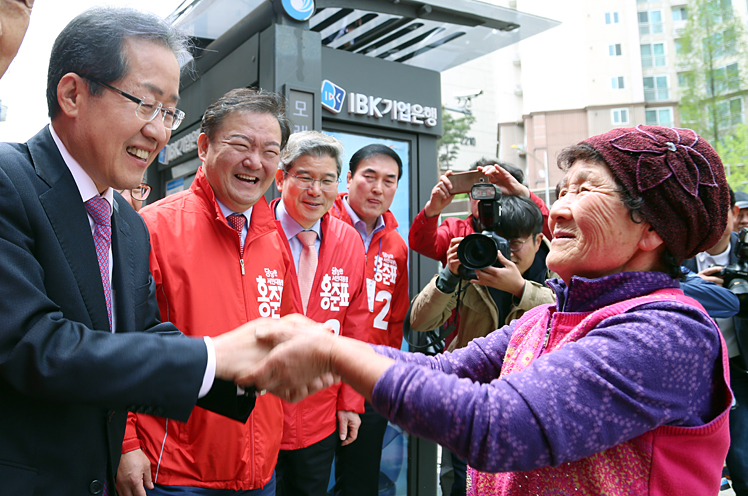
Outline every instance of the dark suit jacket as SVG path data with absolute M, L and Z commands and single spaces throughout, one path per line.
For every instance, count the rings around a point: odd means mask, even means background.
M 11 495 L 69 495 L 96 494 L 107 475 L 112 482 L 117 470 L 128 409 L 186 421 L 197 399 L 208 359 L 204 341 L 185 337 L 171 323 L 160 323 L 153 280 L 149 271 L 149 235 L 141 218 L 117 193 L 112 221 L 113 283 L 116 306 L 116 334 L 110 333 L 103 289 L 88 218 L 79 191 L 47 128 L 24 144 L 0 144 L 0 493 Z M 236 388 L 219 381 L 214 389 L 228 391 L 235 411 L 237 406 Z M 246 420 L 249 408 L 234 416 Z
M 730 245 L 729 264 L 733 264 L 737 263 L 738 259 L 738 254 L 736 253 L 736 249 L 738 241 L 737 233 L 733 232 L 730 239 Z M 695 257 L 686 260 L 681 264 L 686 267 L 690 270 L 695 273 L 699 273 L 698 267 L 698 263 Z

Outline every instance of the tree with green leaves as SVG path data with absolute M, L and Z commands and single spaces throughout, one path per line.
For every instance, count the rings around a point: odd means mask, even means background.
M 680 98 L 679 104 L 681 126 L 693 129 L 717 147 L 734 126 L 742 121 L 743 108 L 741 99 L 737 98 L 745 86 L 742 74 L 748 67 L 740 67 L 741 62 L 745 64 L 748 49 L 745 30 L 742 19 L 734 14 L 731 0 L 688 0 L 688 17 L 682 36 L 676 40 L 678 65 L 681 70 L 679 74 Z
M 466 137 L 472 125 L 475 121 L 475 117 L 471 115 L 465 115 L 456 119 L 451 112 L 445 111 L 442 115 L 442 123 L 443 133 L 442 137 L 438 142 L 438 160 L 440 170 L 451 169 L 452 165 L 457 157 L 461 144 Z
M 716 146 L 717 151 L 724 164 L 728 183 L 734 191 L 748 191 L 748 127 L 744 124 L 738 124 L 730 133 L 725 135 Z

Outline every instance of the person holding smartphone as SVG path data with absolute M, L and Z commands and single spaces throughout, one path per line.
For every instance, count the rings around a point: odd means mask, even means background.
M 481 230 L 477 224 L 477 201 L 470 198 L 471 215 L 464 219 L 452 217 L 446 219 L 439 226 L 439 214 L 453 201 L 455 194 L 453 185 L 450 179 L 455 173 L 448 170 L 434 187 L 429 200 L 413 221 L 409 233 L 409 245 L 411 249 L 420 254 L 439 261 L 445 266 L 447 262 L 447 251 L 452 238 L 461 237 Z M 521 170 L 510 164 L 493 159 L 484 158 L 474 163 L 469 170 L 483 172 L 490 182 L 498 185 L 504 195 L 527 197 L 539 207 L 543 217 L 543 233 L 549 241 L 552 237 L 547 224 L 549 211 L 543 200 L 533 193 L 523 184 L 524 176 Z

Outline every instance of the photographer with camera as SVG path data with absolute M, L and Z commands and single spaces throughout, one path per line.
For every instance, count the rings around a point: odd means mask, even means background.
M 527 198 L 516 196 L 504 196 L 501 200 L 501 213 L 500 222 L 493 226 L 490 232 L 496 237 L 488 242 L 497 242 L 505 249 L 504 253 L 497 248 L 492 254 L 492 259 L 485 268 L 473 271 L 465 270 L 457 252 L 467 251 L 467 260 L 474 262 L 482 255 L 482 247 L 464 247 L 469 238 L 457 237 L 451 240 L 447 253 L 447 264 L 413 300 L 410 321 L 413 331 L 427 331 L 442 325 L 451 315 L 453 309 L 458 308 L 459 320 L 457 336 L 449 345 L 448 351 L 463 347 L 474 338 L 483 336 L 521 316 L 524 312 L 538 305 L 555 301 L 554 293 L 542 283 L 548 278 L 554 276 L 543 263 L 535 263 L 537 253 L 542 250 L 547 253 L 549 244 L 542 234 L 542 215 L 539 208 Z M 493 261 L 499 262 L 501 266 L 490 266 Z
M 740 350 L 736 328 L 745 326 L 747 317 L 743 308 L 735 317 L 715 319 L 726 342 L 728 351 L 730 368 L 730 385 L 737 405 L 729 413 L 730 446 L 726 461 L 736 496 L 748 496 L 748 374 L 746 370 L 746 356 Z M 727 226 L 721 239 L 710 249 L 699 253 L 693 258 L 684 261 L 683 265 L 706 280 L 728 288 L 736 292 L 741 290 L 742 282 L 746 282 L 739 276 L 746 271 L 740 268 L 748 265 L 747 257 L 740 254 L 746 250 L 740 248 L 746 244 L 740 242 L 740 236 L 731 230 L 739 211 L 734 192 L 730 189 L 730 206 L 727 217 Z M 748 230 L 740 233 L 748 236 Z
M 430 199 L 416 216 L 410 228 L 408 244 L 413 251 L 446 264 L 446 254 L 452 239 L 459 236 L 464 236 L 480 230 L 475 228 L 478 218 L 477 209 L 478 201 L 472 198 L 470 200 L 471 215 L 464 219 L 449 216 L 439 225 L 439 215 L 453 200 L 455 195 L 451 191 L 453 187 L 450 177 L 454 173 L 448 170 L 439 180 L 432 190 Z M 523 172 L 510 164 L 493 159 L 482 158 L 470 167 L 470 171 L 481 170 L 491 183 L 498 185 L 504 195 L 522 196 L 529 199 L 542 211 L 543 221 L 542 231 L 548 240 L 552 238 L 548 225 L 548 209 L 543 200 L 533 193 L 523 184 L 524 178 Z

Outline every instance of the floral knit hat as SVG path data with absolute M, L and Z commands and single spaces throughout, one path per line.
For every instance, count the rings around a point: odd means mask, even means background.
M 648 221 L 663 240 L 670 253 L 680 262 L 710 248 L 719 241 L 725 231 L 730 200 L 723 165 L 715 150 L 693 130 L 640 125 L 635 128 L 621 128 L 581 141 L 591 146 L 602 155 L 606 163 L 623 186 L 636 197 L 641 197 L 644 203 L 642 212 Z

